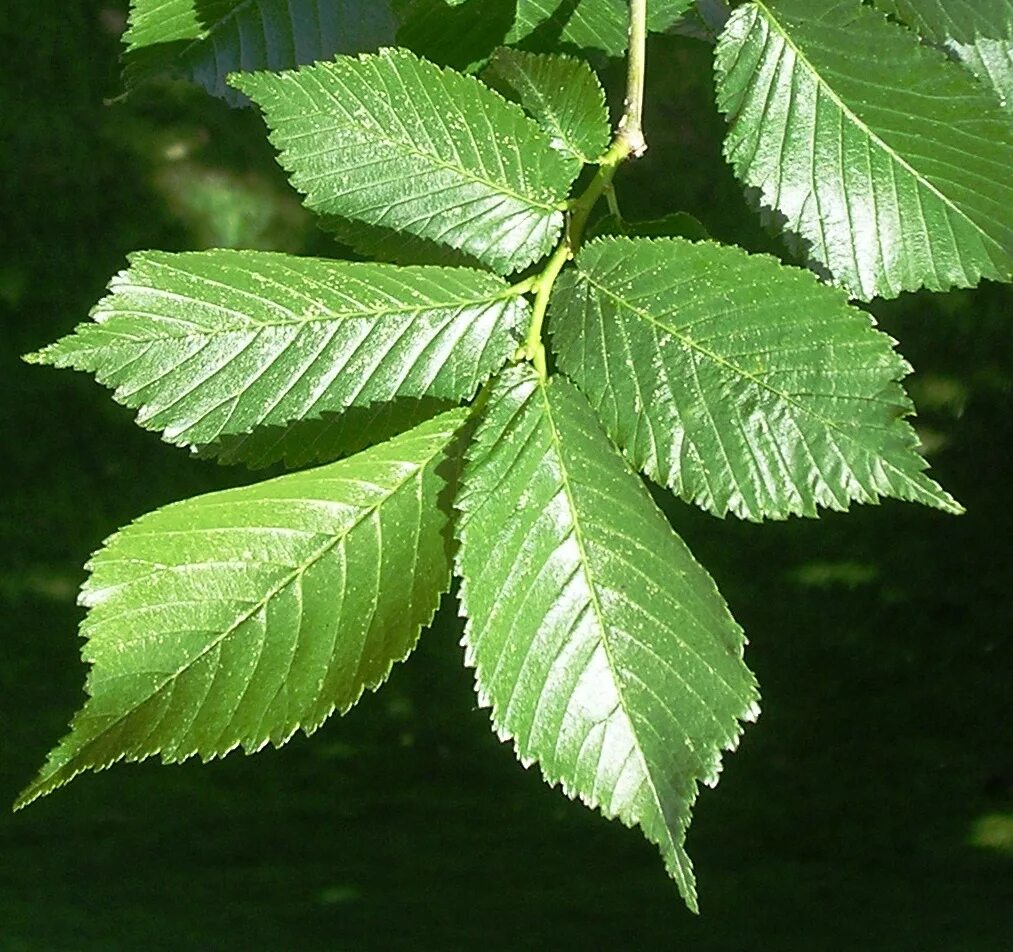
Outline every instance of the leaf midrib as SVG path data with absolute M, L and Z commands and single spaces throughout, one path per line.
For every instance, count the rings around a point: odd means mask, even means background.
M 363 510 L 344 531 L 330 539 L 280 580 L 260 599 L 250 608 L 244 612 L 196 655 L 176 671 L 166 677 L 142 702 L 103 726 L 100 731 L 88 739 L 85 745 L 77 750 L 69 761 L 61 764 L 44 778 L 39 779 L 26 794 L 31 796 L 19 804 L 24 805 L 42 795 L 48 782 L 66 770 L 69 765 L 80 759 L 81 751 L 92 746 L 111 730 L 133 715 L 140 707 L 149 703 L 210 652 L 220 645 L 244 624 L 261 611 L 278 595 L 339 544 L 349 537 L 352 532 L 410 483 L 422 474 L 443 449 L 445 444 L 438 443 L 435 450 L 376 502 Z
M 251 320 L 247 323 L 196 330 L 190 333 L 172 334 L 167 333 L 149 337 L 121 337 L 138 342 L 148 342 L 171 339 L 182 340 L 245 332 L 254 333 L 264 328 L 283 327 L 299 327 L 319 323 L 329 324 L 349 320 L 376 320 L 405 315 L 412 317 L 427 313 L 451 310 L 462 313 L 471 307 L 484 309 L 499 302 L 509 302 L 523 296 L 509 286 L 493 296 L 397 308 L 378 309 L 323 314 L 311 317 L 298 317 L 288 308 L 277 302 L 254 295 L 256 299 L 269 308 L 281 308 L 293 315 L 293 319 L 266 320 L 262 321 Z M 118 285 L 114 295 L 128 295 L 132 290 L 176 300 L 183 304 L 208 305 L 206 301 L 162 289 L 141 285 Z M 151 316 L 128 308 L 124 310 L 96 310 L 96 316 L 108 315 L 105 321 L 86 326 L 97 326 L 109 333 L 117 333 L 107 324 L 119 316 Z M 158 318 L 179 322 L 183 319 L 170 315 L 155 314 Z M 235 313 L 234 309 L 211 305 L 218 312 Z M 201 328 L 193 322 L 187 321 L 192 327 Z
M 1002 253 L 1003 247 L 992 235 L 981 227 L 970 215 L 957 205 L 930 180 L 898 153 L 876 133 L 843 101 L 800 47 L 794 42 L 784 26 L 763 0 L 753 0 L 754 5 L 764 13 L 769 23 L 774 27 L 785 43 L 812 74 L 828 97 L 854 125 L 883 151 L 889 159 L 907 171 L 918 183 L 926 188 L 947 207 L 969 223 L 980 236 Z
M 559 204 L 548 203 L 517 191 L 507 183 L 495 181 L 459 164 L 448 161 L 442 157 L 420 149 L 415 143 L 401 139 L 383 135 L 379 129 L 355 121 L 353 115 L 342 109 L 345 116 L 345 125 L 360 130 L 374 140 L 394 149 L 399 149 L 411 156 L 427 161 L 439 168 L 456 173 L 488 188 L 495 193 L 512 198 L 532 209 L 554 213 L 562 210 Z M 364 106 L 368 115 L 373 113 L 349 85 L 348 78 L 337 74 L 334 63 L 327 63 L 328 72 L 333 74 L 359 104 Z M 522 114 L 521 118 L 532 126 L 533 139 L 542 138 L 543 132 L 532 119 Z M 323 93 L 337 102 L 337 97 L 317 81 Z M 316 115 L 333 118 L 332 113 L 320 111 Z M 426 94 L 434 113 L 436 108 L 427 90 Z M 503 106 L 519 108 L 503 98 Z M 308 118 L 308 114 L 299 114 L 293 118 L 301 120 Z M 314 130 L 303 135 L 319 135 L 322 130 Z M 394 102 L 387 100 L 389 107 L 395 109 Z M 291 155 L 291 145 L 286 145 L 286 151 Z M 398 65 L 396 59 L 390 58 L 392 65 Z M 295 170 L 290 170 L 297 176 L 302 174 Z M 481 107 L 485 112 L 485 104 L 481 102 Z M 546 145 L 547 149 L 551 152 L 551 147 Z
M 562 442 L 554 419 L 552 407 L 548 397 L 546 380 L 540 377 L 536 384 L 543 404 L 545 416 L 548 423 L 553 450 L 558 461 L 562 485 L 573 520 L 574 538 L 578 548 L 582 573 L 586 581 L 602 644 L 624 716 L 628 722 L 643 775 L 646 779 L 668 841 L 672 856 L 677 859 L 679 852 L 669 828 L 663 805 L 651 771 L 641 746 L 640 739 L 625 696 L 621 680 L 616 673 L 621 670 L 615 661 L 608 639 L 609 628 L 604 619 L 604 611 L 601 605 L 586 549 L 577 506 L 573 494 L 562 448 Z

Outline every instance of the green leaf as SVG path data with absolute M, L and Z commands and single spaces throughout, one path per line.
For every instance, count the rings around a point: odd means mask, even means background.
M 910 26 L 923 36 L 940 44 L 951 38 L 961 43 L 972 43 L 977 36 L 989 36 L 997 38 L 1005 36 L 1013 25 L 1013 8 L 1008 0 L 873 0 L 875 6 Z
M 539 55 L 505 48 L 497 51 L 492 59 L 488 72 L 492 79 L 499 81 L 551 137 L 553 146 L 571 157 L 580 165 L 593 162 L 605 152 L 609 144 L 610 129 L 604 91 L 594 72 L 585 61 L 562 55 Z
M 975 75 L 993 91 L 1007 111 L 1013 111 L 1013 4 L 1006 0 L 875 0 L 876 6 L 893 15 L 933 42 L 944 46 Z
M 601 50 L 611 56 L 619 56 L 626 50 L 628 38 L 629 8 L 627 0 L 517 0 L 517 11 L 513 27 L 507 42 L 516 43 L 546 24 L 555 24 L 561 41 L 581 48 Z M 693 0 L 648 0 L 648 28 L 653 31 L 662 31 L 670 27 L 692 4 Z
M 680 495 L 721 517 L 729 511 L 748 520 L 817 514 L 817 507 L 844 510 L 852 500 L 871 502 L 888 495 L 959 513 L 960 506 L 924 474 L 914 431 L 902 418 L 913 409 L 898 381 L 911 370 L 886 335 L 872 329 L 870 316 L 848 305 L 841 291 L 822 284 L 807 270 L 783 267 L 774 257 L 748 254 L 737 248 L 682 240 L 602 239 L 583 248 L 575 268 L 560 276 L 551 304 L 551 333 L 560 368 L 586 393 L 609 433 L 636 466 Z
M 762 202 L 783 214 L 786 226 L 808 243 L 810 255 L 855 297 L 892 296 L 922 287 L 935 290 L 976 285 L 982 277 L 1007 280 L 1013 269 L 1013 176 L 1013 123 L 988 93 L 937 50 L 921 45 L 909 31 L 855 0 L 769 0 L 739 7 L 728 21 L 716 55 L 719 105 L 731 121 L 724 151 L 740 179 L 760 192 Z
M 637 825 L 659 849 L 687 904 L 696 909 L 694 877 L 683 845 L 698 782 L 716 784 L 722 750 L 734 748 L 741 733 L 740 720 L 753 720 L 758 712 L 756 682 L 742 661 L 744 639 L 710 578 L 671 529 L 642 484 L 601 431 L 588 402 L 562 377 L 545 384 L 525 365 L 509 369 L 496 384 L 468 459 L 457 504 L 462 513 L 457 564 L 466 623 L 467 662 L 475 668 L 480 703 L 492 707 L 493 725 L 502 738 L 512 738 L 522 763 L 538 762 L 547 782 L 628 825 Z
M 521 109 L 475 79 L 422 61 L 407 50 L 386 50 L 375 56 L 345 58 L 292 72 L 235 77 L 235 84 L 263 108 L 282 162 L 312 210 L 381 225 L 456 247 L 503 273 L 519 270 L 547 253 L 562 230 L 564 201 L 577 171 Z
M 285 742 L 298 730 L 313 733 L 335 709 L 343 714 L 368 690 L 383 684 L 394 662 L 405 659 L 432 617 L 451 579 L 448 524 L 439 503 L 448 486 L 441 473 L 450 445 L 467 414 L 458 409 L 350 460 L 245 487 L 185 500 L 149 514 L 112 537 L 93 558 L 80 601 L 90 610 L 82 626 L 84 659 L 92 665 L 87 684 L 89 699 L 33 784 L 18 798 L 18 808 L 66 783 L 83 771 L 160 754 L 163 762 L 178 762 L 197 754 L 207 761 L 241 747 L 248 753 Z
M 286 425 L 259 427 L 250 433 L 222 436 L 212 444 L 200 447 L 198 456 L 215 459 L 222 464 L 242 463 L 252 469 L 262 469 L 280 462 L 290 469 L 296 469 L 349 456 L 392 438 L 418 424 L 452 408 L 452 402 L 431 398 L 403 398 L 392 401 L 349 408 L 339 414 L 326 413 L 317 418 L 296 421 Z
M 207 445 L 224 435 L 248 433 L 257 426 L 283 424 L 398 397 L 467 399 L 515 353 L 528 306 L 501 278 L 480 271 L 339 262 L 269 253 L 220 250 L 178 254 L 148 252 L 133 256 L 130 269 L 113 278 L 111 292 L 92 312 L 93 321 L 28 360 L 93 372 L 100 383 L 115 389 L 115 400 L 139 411 L 138 422 L 176 444 Z
M 263 69 L 279 70 L 333 57 L 335 53 L 350 53 L 371 50 L 393 42 L 396 23 L 387 0 L 132 0 L 128 29 L 123 38 L 126 45 L 125 72 L 128 87 L 157 73 L 171 71 L 198 83 L 211 93 L 236 104 L 246 100 L 225 84 L 227 73 Z

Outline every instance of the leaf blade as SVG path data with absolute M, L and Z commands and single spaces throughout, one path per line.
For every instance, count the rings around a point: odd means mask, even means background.
M 559 236 L 563 220 L 562 205 L 578 169 L 551 146 L 543 131 L 516 106 L 473 78 L 420 60 L 407 50 L 386 50 L 375 56 L 342 58 L 294 72 L 236 77 L 235 84 L 262 106 L 282 163 L 310 209 L 400 230 L 459 249 L 504 274 L 519 270 L 545 254 Z
M 461 579 L 461 599 L 466 618 L 466 662 L 475 667 L 480 703 L 493 708 L 493 724 L 502 738 L 511 738 L 523 763 L 537 760 L 547 781 L 628 825 L 638 825 L 659 850 L 691 909 L 696 903 L 692 867 L 682 845 L 697 782 L 716 783 L 722 749 L 734 747 L 741 731 L 739 721 L 757 716 L 755 681 L 742 662 L 743 638 L 711 581 L 655 507 L 642 484 L 607 441 L 585 399 L 560 377 L 547 384 L 525 366 L 506 371 L 496 384 L 471 450 L 456 505 L 462 513 L 456 570 Z
M 786 227 L 808 242 L 810 255 L 855 297 L 897 296 L 901 291 L 975 286 L 983 277 L 1007 281 L 1013 268 L 1013 227 L 1006 212 L 1013 200 L 1013 187 L 1005 171 L 1013 160 L 1013 122 L 972 79 L 953 67 L 942 53 L 923 46 L 906 30 L 858 2 L 758 0 L 738 8 L 727 23 L 715 56 L 720 108 L 731 120 L 724 151 L 741 181 L 760 190 L 762 202 L 784 215 Z
M 598 49 L 610 56 L 619 56 L 627 49 L 629 16 L 626 0 L 577 0 L 568 4 L 562 0 L 518 0 L 514 26 L 507 38 L 509 43 L 519 42 L 547 24 L 553 26 L 562 42 L 586 49 Z M 649 30 L 659 32 L 668 29 L 692 4 L 693 0 L 648 0 L 647 25 Z
M 593 162 L 604 153 L 609 144 L 610 130 L 604 91 L 594 72 L 585 61 L 562 55 L 535 54 L 503 48 L 495 53 L 487 71 L 516 94 L 518 101 L 549 134 L 555 147 L 566 153 L 582 165 Z
M 196 0 L 132 0 L 128 29 L 125 34 L 125 79 L 129 88 L 162 71 L 180 74 L 233 105 L 245 104 L 246 99 L 226 84 L 225 77 L 232 72 L 290 68 L 339 54 L 372 50 L 393 42 L 397 23 L 387 0 L 217 0 L 211 4 Z
M 560 276 L 550 309 L 550 334 L 560 367 L 589 398 L 609 434 L 637 467 L 684 498 L 721 517 L 729 512 L 750 520 L 817 514 L 818 508 L 846 509 L 851 501 L 876 502 L 881 495 L 918 501 L 953 513 L 963 509 L 925 474 L 914 431 L 902 418 L 913 410 L 899 382 L 910 370 L 887 336 L 874 330 L 867 315 L 848 305 L 839 290 L 820 284 L 809 271 L 785 267 L 770 256 L 748 254 L 738 248 L 676 239 L 613 239 L 595 240 L 579 253 L 576 268 Z
M 110 293 L 92 312 L 92 322 L 28 359 L 91 372 L 125 405 L 138 410 L 138 423 L 178 445 L 212 446 L 223 436 L 246 434 L 261 426 L 277 426 L 401 397 L 465 400 L 513 354 L 528 305 L 499 277 L 472 269 L 381 265 L 295 257 L 276 253 L 223 250 L 176 254 L 149 252 L 133 255 L 130 268 L 112 280 Z
M 457 409 L 350 460 L 244 487 L 185 500 L 148 514 L 108 540 L 91 561 L 81 600 L 90 611 L 83 625 L 89 699 L 35 781 L 18 797 L 18 809 L 90 769 L 101 770 L 120 760 L 137 761 L 160 753 L 163 762 L 179 762 L 191 756 L 220 757 L 238 747 L 253 753 L 269 743 L 282 745 L 299 729 L 311 734 L 335 710 L 345 713 L 367 689 L 376 690 L 394 665 L 409 654 L 449 585 L 451 574 L 447 521 L 439 504 L 448 484 L 438 472 L 467 413 Z

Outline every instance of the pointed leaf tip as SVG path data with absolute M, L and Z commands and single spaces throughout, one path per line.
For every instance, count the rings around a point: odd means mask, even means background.
M 906 418 L 914 409 L 899 381 L 911 370 L 886 335 L 874 328 L 867 314 L 848 304 L 842 291 L 822 284 L 807 270 L 785 266 L 769 255 L 751 255 L 738 248 L 675 238 L 646 239 L 602 238 L 586 245 L 556 284 L 550 308 L 550 334 L 560 368 L 587 395 L 609 433 L 636 466 L 653 479 L 719 517 L 729 512 L 753 521 L 817 515 L 819 508 L 846 510 L 852 502 L 874 503 L 883 496 L 915 501 L 949 512 L 961 512 L 959 504 L 926 474 L 916 435 Z
M 249 753 L 286 743 L 297 730 L 312 734 L 335 710 L 343 713 L 385 681 L 393 664 L 408 657 L 451 582 L 451 547 L 443 500 L 448 485 L 443 464 L 458 452 L 457 433 L 469 415 L 461 408 L 441 415 L 388 442 L 340 462 L 248 486 L 189 499 L 150 513 L 111 537 L 89 563 L 90 576 L 81 593 L 88 612 L 82 627 L 84 659 L 91 665 L 87 683 L 88 700 L 34 782 L 16 800 L 18 810 L 84 772 L 159 754 L 164 762 L 180 762 L 195 755 L 209 761 L 240 747 Z
M 91 321 L 39 353 L 41 361 L 94 373 L 98 381 L 114 390 L 116 400 L 138 411 L 138 422 L 147 429 L 161 431 L 169 443 L 201 447 L 206 455 L 266 427 L 279 428 L 393 400 L 468 400 L 513 354 L 527 318 L 528 303 L 499 276 L 472 269 L 343 262 L 264 252 L 220 250 L 177 254 L 149 252 L 132 256 L 130 267 L 110 281 L 110 294 L 94 308 Z

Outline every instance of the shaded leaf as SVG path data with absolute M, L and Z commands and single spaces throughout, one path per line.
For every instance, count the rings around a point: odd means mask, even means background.
M 730 14 L 729 5 L 722 0 L 696 0 L 691 7 L 671 28 L 671 32 L 713 44 L 716 42 Z
M 556 24 L 561 42 L 582 48 L 601 50 L 611 56 L 620 56 L 628 46 L 629 6 L 626 0 L 517 0 L 517 11 L 514 26 L 507 40 L 512 43 L 522 40 L 544 24 L 551 22 Z M 694 0 L 648 0 L 648 28 L 653 31 L 662 31 L 673 25 L 691 5 Z
M 482 705 L 491 706 L 494 725 L 501 738 L 511 738 L 523 763 L 538 762 L 547 782 L 628 825 L 637 825 L 659 849 L 687 904 L 696 909 L 694 877 L 683 845 L 698 781 L 713 785 L 719 776 L 721 750 L 734 748 L 741 731 L 739 720 L 753 720 L 758 712 L 756 684 L 742 660 L 744 640 L 712 581 L 658 511 L 644 486 L 603 434 L 586 399 L 561 377 L 544 384 L 526 364 L 505 372 L 494 388 L 468 459 L 458 500 L 460 548 L 456 564 L 467 623 L 465 643 Z
M 928 39 L 947 48 L 981 81 L 994 91 L 1007 112 L 1013 111 L 1013 4 L 1006 0 L 875 0 L 876 6 L 907 24 Z
M 898 381 L 910 370 L 889 337 L 873 329 L 868 315 L 848 305 L 841 291 L 822 284 L 807 270 L 784 267 L 773 257 L 749 254 L 737 248 L 682 240 L 602 239 L 586 246 L 578 255 L 576 268 L 561 275 L 551 305 L 551 333 L 560 368 L 587 394 L 609 433 L 636 466 L 686 499 L 722 517 L 728 512 L 752 520 L 816 514 L 817 508 L 846 509 L 851 501 L 872 502 L 889 495 L 959 513 L 959 506 L 925 474 L 914 431 L 902 418 L 914 410 Z
M 801 235 L 814 259 L 854 296 L 866 299 L 924 287 L 935 290 L 976 285 L 982 277 L 1006 280 L 1013 267 L 1013 179 L 1008 173 L 1013 161 L 1013 123 L 981 86 L 950 63 L 944 53 L 920 44 L 910 32 L 855 0 L 773 0 L 746 4 L 734 12 L 719 43 L 716 60 L 719 104 L 731 123 L 724 151 L 741 181 L 760 190 L 762 202 L 783 214 L 787 228 Z
M 472 77 L 423 62 L 406 50 L 387 50 L 375 56 L 344 58 L 291 72 L 236 77 L 236 84 L 263 108 L 282 162 L 312 210 L 399 230 L 457 248 L 503 273 L 519 270 L 548 252 L 561 231 L 565 198 L 577 171 L 550 143 L 543 131 L 517 107 Z
M 680 237 L 692 240 L 702 240 L 710 237 L 705 227 L 698 219 L 686 212 L 674 212 L 657 219 L 642 221 L 629 221 L 617 219 L 614 215 L 607 215 L 590 228 L 587 233 L 588 238 L 607 235 L 621 235 L 629 237 Z
M 226 85 L 225 78 L 230 72 L 290 68 L 343 53 L 365 52 L 393 42 L 397 23 L 387 0 L 133 0 L 126 34 L 125 75 L 129 87 L 159 72 L 173 72 L 198 83 L 211 93 L 237 105 L 246 99 Z
M 87 702 L 33 784 L 18 798 L 18 808 L 62 785 L 83 771 L 160 754 L 164 762 L 220 757 L 241 746 L 247 753 L 286 742 L 298 729 L 311 734 L 333 711 L 346 712 L 366 689 L 376 689 L 386 678 L 393 663 L 407 657 L 451 582 L 447 520 L 438 502 L 448 486 L 438 471 L 466 412 L 450 412 L 390 442 L 345 461 L 250 486 L 189 499 L 150 513 L 112 537 L 92 559 L 80 601 L 90 610 L 82 626 L 84 659 L 91 664 Z
M 280 462 L 293 469 L 344 458 L 392 438 L 418 424 L 452 408 L 453 404 L 433 398 L 402 398 L 363 407 L 351 407 L 340 413 L 325 413 L 318 418 L 301 420 L 285 425 L 259 427 L 250 433 L 222 436 L 211 445 L 202 446 L 198 455 L 216 459 L 223 464 L 243 463 L 252 469 L 261 469 Z
M 466 0 L 448 3 L 444 0 L 414 0 L 397 34 L 397 45 L 406 47 L 427 60 L 466 72 L 474 72 L 481 69 L 488 61 L 494 50 L 503 44 L 513 25 L 515 12 L 515 0 Z
M 96 306 L 90 323 L 28 359 L 91 372 L 125 405 L 139 409 L 138 422 L 176 444 L 204 445 L 263 426 L 278 425 L 401 397 L 465 400 L 514 354 L 528 306 L 500 277 L 473 270 L 340 262 L 270 253 L 221 250 L 178 254 L 151 252 L 134 255 L 129 269 L 112 280 L 111 294 Z
M 405 265 L 426 265 L 485 268 L 479 261 L 458 250 L 432 240 L 421 238 L 379 225 L 372 225 L 335 216 L 326 215 L 317 217 L 316 221 L 319 227 L 356 254 L 367 260 Z

